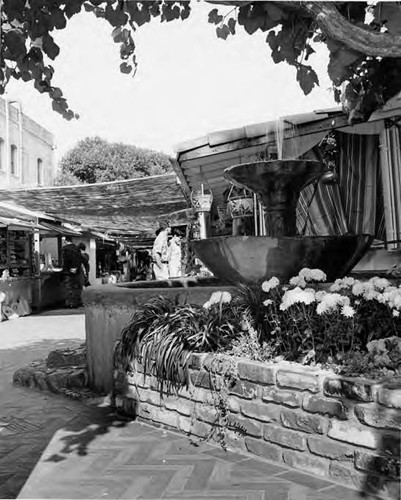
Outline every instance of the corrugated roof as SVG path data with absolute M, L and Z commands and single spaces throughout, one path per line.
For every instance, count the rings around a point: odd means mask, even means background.
M 230 186 L 223 176 L 224 169 L 233 165 L 254 160 L 259 153 L 266 153 L 269 148 L 277 147 L 277 127 L 281 128 L 283 147 L 283 157 L 297 157 L 284 154 L 286 150 L 290 152 L 294 145 L 294 137 L 298 138 L 295 148 L 301 155 L 317 144 L 332 129 L 342 129 L 347 132 L 358 133 L 377 133 L 378 126 L 370 124 L 363 126 L 349 127 L 347 117 L 340 107 L 283 117 L 276 121 L 271 121 L 249 125 L 233 129 L 213 132 L 205 136 L 184 142 L 176 146 L 177 160 L 173 165 L 181 181 L 185 194 L 189 199 L 191 191 L 198 191 L 202 183 L 205 189 L 211 190 L 217 205 L 224 205 L 224 192 Z M 401 104 L 401 93 L 391 106 L 393 115 Z M 375 120 L 382 120 L 384 115 L 377 113 Z M 366 132 L 366 126 L 371 129 Z
M 180 153 L 187 152 L 206 145 L 211 147 L 245 139 L 249 139 L 266 136 L 275 132 L 278 122 L 282 122 L 286 128 L 286 124 L 299 125 L 315 122 L 332 116 L 341 115 L 345 116 L 340 107 L 324 110 L 318 110 L 313 112 L 293 115 L 282 117 L 277 120 L 274 120 L 252 124 L 236 128 L 212 132 L 205 136 L 182 142 L 175 146 L 175 152 L 179 155 Z
M 224 193 L 229 186 L 223 175 L 224 169 L 235 164 L 251 161 L 259 153 L 265 152 L 269 147 L 276 147 L 277 137 L 277 128 L 280 127 L 283 139 L 283 156 L 293 157 L 294 151 L 288 151 L 294 148 L 294 137 L 297 137 L 296 148 L 298 155 L 304 154 L 322 139 L 334 125 L 339 126 L 347 125 L 347 118 L 338 107 L 329 110 L 283 117 L 279 122 L 275 121 L 253 124 L 235 129 L 214 132 L 205 137 L 185 142 L 178 146 L 177 163 L 173 164 L 188 198 L 191 191 L 199 191 L 201 184 L 212 192 L 217 205 L 224 205 Z

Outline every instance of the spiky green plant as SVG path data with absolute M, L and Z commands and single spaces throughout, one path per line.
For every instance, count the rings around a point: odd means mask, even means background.
M 189 364 L 192 352 L 205 352 L 216 351 L 227 346 L 230 342 L 240 331 L 239 320 L 235 311 L 226 304 L 218 304 L 208 309 L 195 305 L 184 304 L 180 305 L 177 300 L 173 301 L 162 296 L 151 300 L 133 315 L 129 324 L 125 327 L 115 352 L 115 364 L 127 372 L 134 372 L 136 361 L 142 364 L 145 375 L 155 375 L 159 385 L 159 391 L 168 393 L 177 392 L 180 388 L 189 386 Z

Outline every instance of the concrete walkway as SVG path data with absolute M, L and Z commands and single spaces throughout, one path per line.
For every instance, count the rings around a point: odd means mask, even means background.
M 355 500 L 360 498 L 358 492 L 322 478 L 294 471 L 284 466 L 236 453 L 227 453 L 217 447 L 207 444 L 196 447 L 181 435 L 136 422 L 129 422 L 113 414 L 110 408 L 91 407 L 55 395 L 12 386 L 12 376 L 15 370 L 36 359 L 44 359 L 53 348 L 75 346 L 84 340 L 84 314 L 68 314 L 64 311 L 57 311 L 0 323 L 0 498 L 33 498 L 88 499 L 93 498 L 170 499 L 291 500 Z

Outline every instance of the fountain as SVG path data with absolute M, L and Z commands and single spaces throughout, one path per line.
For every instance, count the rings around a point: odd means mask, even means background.
M 225 177 L 236 185 L 256 193 L 264 208 L 267 236 L 225 236 L 192 241 L 194 250 L 201 261 L 214 273 L 214 277 L 208 278 L 191 277 L 171 280 L 125 283 L 90 287 L 84 293 L 86 324 L 88 370 L 92 387 L 107 393 L 113 389 L 113 353 L 116 341 L 133 313 L 152 298 L 162 296 L 185 303 L 203 305 L 215 290 L 235 292 L 233 285 L 239 282 L 258 283 L 275 275 L 284 281 L 297 274 L 303 267 L 320 268 L 326 273 L 329 281 L 347 274 L 361 258 L 371 243 L 372 237 L 368 235 L 356 235 L 312 237 L 301 237 L 296 234 L 296 208 L 301 190 L 322 176 L 323 166 L 319 161 L 287 160 L 257 161 L 225 169 Z
M 315 236 L 300 237 L 296 233 L 296 208 L 301 190 L 321 177 L 323 173 L 324 166 L 321 162 L 309 160 L 291 160 L 258 161 L 233 166 L 224 170 L 225 178 L 237 186 L 251 190 L 257 195 L 264 209 L 266 232 L 266 236 L 227 236 L 211 238 L 192 242 L 194 250 L 199 259 L 220 279 L 226 283 L 256 283 L 275 276 L 285 281 L 294 276 L 304 267 L 322 269 L 326 274 L 329 281 L 347 275 L 362 257 L 371 244 L 373 237 L 369 235 Z

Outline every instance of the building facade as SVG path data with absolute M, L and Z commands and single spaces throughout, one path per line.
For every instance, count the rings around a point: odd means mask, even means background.
M 23 113 L 22 107 L 20 102 L 9 99 L 0 98 L 0 189 L 46 186 L 52 185 L 57 173 L 55 157 L 55 144 L 53 134 L 47 130 Z

